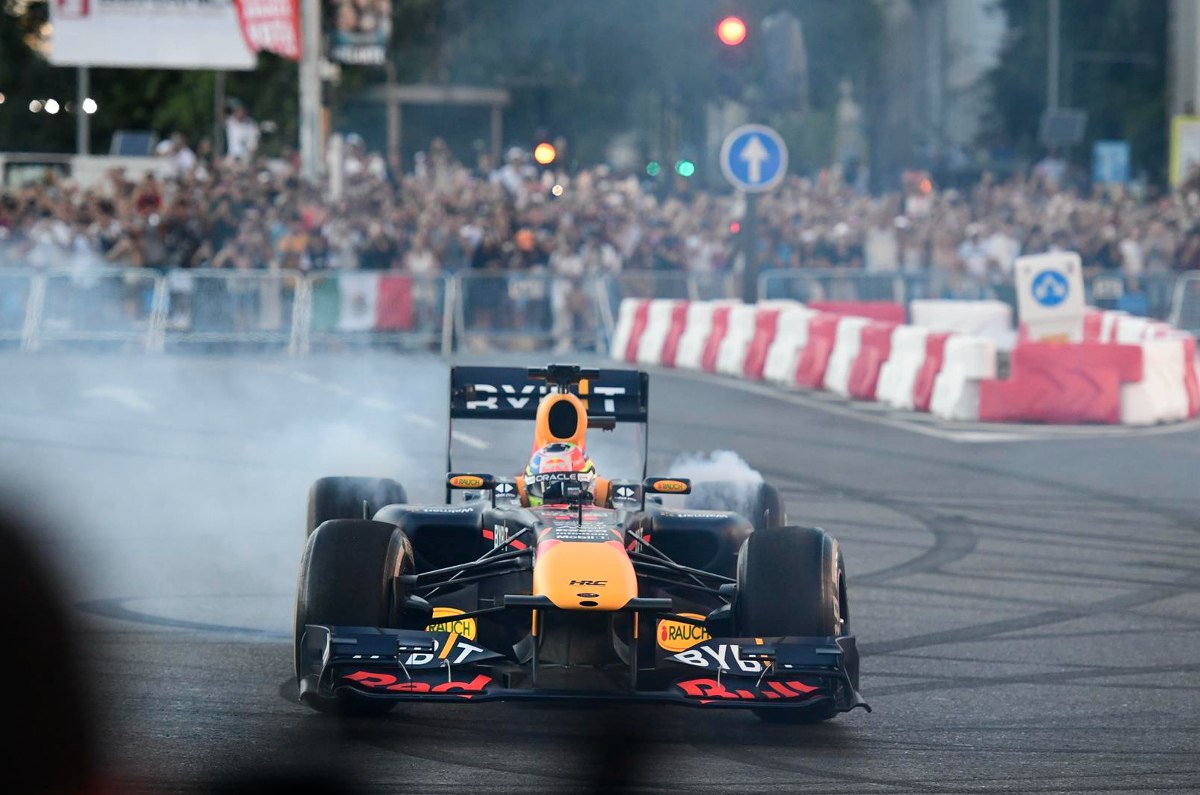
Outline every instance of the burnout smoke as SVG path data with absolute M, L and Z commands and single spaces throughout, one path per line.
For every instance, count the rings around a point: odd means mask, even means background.
M 696 509 L 734 511 L 745 514 L 752 504 L 759 486 L 764 482 L 763 476 L 735 452 L 727 449 L 703 453 L 687 453 L 677 456 L 668 469 L 669 476 L 690 478 L 693 485 L 693 493 L 686 497 L 666 497 L 663 502 L 669 507 L 688 507 Z

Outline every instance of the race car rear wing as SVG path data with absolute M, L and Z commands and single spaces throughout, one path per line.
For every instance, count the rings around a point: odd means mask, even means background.
M 648 452 L 648 434 L 644 431 L 648 420 L 649 374 L 641 371 L 612 369 L 587 369 L 572 365 L 551 364 L 541 368 L 486 366 L 456 366 L 450 370 L 450 390 L 449 433 L 447 441 L 447 472 L 453 471 L 452 454 L 453 424 L 456 419 L 536 420 L 539 401 L 543 395 L 557 391 L 569 391 L 583 399 L 587 407 L 588 427 L 610 430 L 618 423 L 634 424 L 639 427 L 642 475 L 644 479 Z
M 490 419 L 535 420 L 540 396 L 556 390 L 558 383 L 547 375 L 575 369 L 584 375 L 577 383 L 564 385 L 587 402 L 589 419 L 644 423 L 648 420 L 648 373 L 634 370 L 601 369 L 588 371 L 565 365 L 549 365 L 544 368 L 477 366 L 460 366 L 451 368 L 450 385 L 450 419 Z

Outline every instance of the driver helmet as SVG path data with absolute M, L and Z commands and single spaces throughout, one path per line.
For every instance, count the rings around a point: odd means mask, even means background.
M 554 442 L 543 447 L 534 453 L 524 473 L 526 494 L 532 507 L 548 503 L 565 502 L 567 484 L 580 483 L 584 492 L 591 494 L 595 477 L 594 463 L 578 445 L 564 442 Z

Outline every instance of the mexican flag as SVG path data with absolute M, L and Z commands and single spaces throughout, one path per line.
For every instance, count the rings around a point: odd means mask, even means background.
M 317 280 L 313 288 L 312 327 L 314 331 L 366 331 L 381 330 L 400 331 L 413 329 L 412 282 L 410 277 L 351 271 L 330 273 L 328 277 Z

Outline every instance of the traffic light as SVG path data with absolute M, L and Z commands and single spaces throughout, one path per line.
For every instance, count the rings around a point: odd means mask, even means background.
M 721 94 L 735 100 L 741 100 L 750 72 L 752 42 L 748 41 L 750 32 L 746 21 L 742 17 L 730 15 L 719 20 L 715 27 L 715 36 L 717 40 L 717 87 Z
M 748 32 L 745 22 L 737 16 L 727 16 L 718 22 L 716 29 L 716 35 L 720 42 L 729 47 L 737 47 L 745 41 Z
M 675 171 L 680 177 L 688 178 L 694 175 L 696 169 L 695 162 L 685 158 L 678 160 L 675 164 Z
M 554 145 L 546 140 L 537 144 L 533 153 L 534 160 L 540 165 L 546 166 L 552 164 L 557 156 L 557 151 Z

